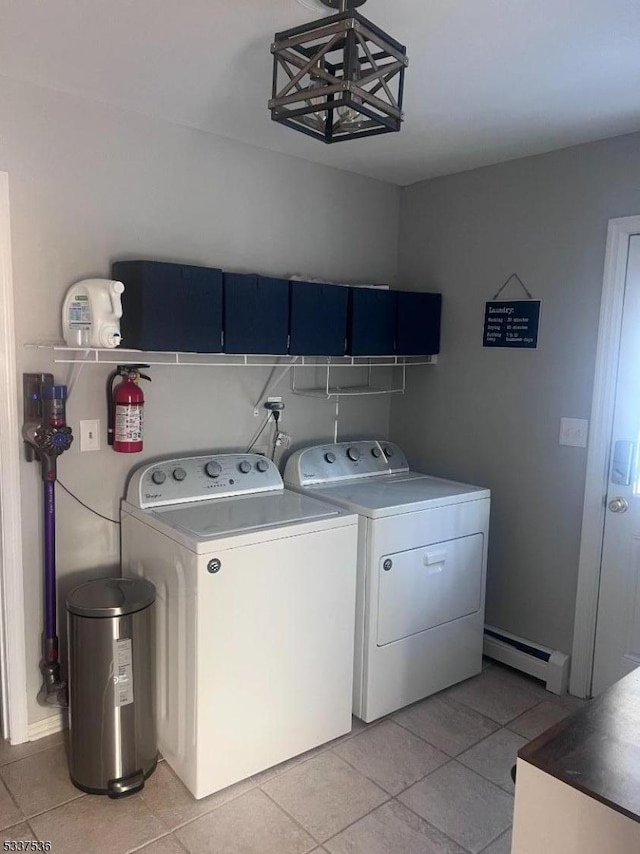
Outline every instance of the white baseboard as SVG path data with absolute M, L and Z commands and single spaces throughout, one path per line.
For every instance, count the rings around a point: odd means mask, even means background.
M 34 741 L 64 730 L 68 728 L 68 711 L 59 710 L 56 714 L 37 722 L 28 725 L 28 741 Z

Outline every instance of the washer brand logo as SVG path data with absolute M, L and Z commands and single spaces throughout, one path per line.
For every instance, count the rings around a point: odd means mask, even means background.
M 304 471 L 303 476 L 308 478 L 315 477 L 317 473 L 313 472 L 305 472 Z
M 161 494 L 159 493 L 145 493 L 145 498 L 149 500 L 157 499 L 161 498 Z

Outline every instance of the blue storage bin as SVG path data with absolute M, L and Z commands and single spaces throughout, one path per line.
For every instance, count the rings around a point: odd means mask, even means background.
M 401 355 L 434 355 L 440 352 L 440 335 L 442 294 L 429 293 L 397 291 L 396 354 Z
M 369 288 L 349 288 L 349 316 L 347 342 L 347 354 L 354 356 L 367 356 L 392 355 L 395 351 L 396 312 L 396 293 L 388 290 Z
M 112 278 L 123 282 L 126 288 L 122 296 L 123 315 L 121 319 L 122 343 L 124 347 L 151 351 L 163 351 L 219 353 L 222 347 L 222 271 L 218 269 L 143 260 L 116 262 L 112 263 Z
M 345 355 L 347 324 L 349 288 L 330 284 L 291 281 L 291 307 L 289 352 L 293 355 L 308 355 L 315 356 L 328 355 L 341 356 Z
M 289 284 L 287 280 L 271 278 L 255 275 L 224 273 L 224 353 L 282 355 L 287 353 L 289 318 Z

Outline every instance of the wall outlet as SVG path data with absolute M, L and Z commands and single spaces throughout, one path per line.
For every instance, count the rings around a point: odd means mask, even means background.
M 80 420 L 80 448 L 81 452 L 92 451 L 100 451 L 100 420 Z
M 589 423 L 587 419 L 565 418 L 561 418 L 559 445 L 587 448 L 588 430 Z
M 271 412 L 277 411 L 282 412 L 285 407 L 282 397 L 268 397 L 264 404 L 264 408 Z

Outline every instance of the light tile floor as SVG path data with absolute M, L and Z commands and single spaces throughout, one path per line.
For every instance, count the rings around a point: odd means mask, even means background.
M 6 840 L 50 840 L 53 854 L 124 854 L 135 851 L 161 854 L 334 854 L 509 854 L 514 790 L 509 773 L 519 747 L 573 711 L 582 701 L 551 696 L 542 685 L 500 665 L 489 664 L 479 676 L 368 726 L 356 720 L 351 734 L 202 800 L 195 801 L 165 762 L 161 762 L 141 793 L 121 801 L 81 794 L 68 780 L 65 741 L 62 734 L 13 748 L 0 742 L 0 845 Z

